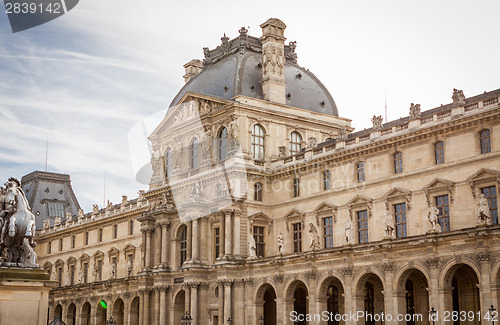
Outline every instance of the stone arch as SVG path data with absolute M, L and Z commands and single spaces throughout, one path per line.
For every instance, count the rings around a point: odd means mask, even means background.
M 430 277 L 425 268 L 419 265 L 412 267 L 405 265 L 399 271 L 394 281 L 394 294 L 395 298 L 394 312 L 404 315 L 427 315 L 430 308 L 430 299 L 428 289 L 429 289 Z M 423 317 L 419 324 L 428 324 L 428 320 L 427 317 Z M 415 318 L 411 321 L 407 321 L 406 325 L 416 325 Z
M 337 315 L 337 314 L 341 315 L 345 313 L 345 302 L 344 297 L 345 289 L 344 282 L 342 278 L 339 274 L 335 274 L 335 275 L 331 273 L 324 276 L 318 281 L 319 284 L 316 291 L 316 295 L 321 311 L 328 311 L 329 314 Z M 339 324 L 338 320 L 337 322 L 330 322 L 327 324 Z
M 308 304 L 309 294 L 309 288 L 306 281 L 302 278 L 304 277 L 300 276 L 295 279 L 291 279 L 285 287 L 284 296 L 284 300 L 286 313 L 285 314 L 286 324 L 291 325 L 306 325 L 305 319 L 304 317 L 308 314 L 309 308 Z M 293 323 L 292 317 L 289 317 L 293 311 L 298 318 L 298 322 Z
M 96 318 L 95 325 L 106 325 L 107 315 L 107 302 L 103 299 L 102 299 L 98 301 L 96 305 L 96 311 L 95 316 L 96 314 L 95 320 Z
M 336 271 L 332 271 L 330 272 L 324 273 L 321 277 L 317 279 L 317 283 L 321 284 L 320 285 L 316 287 L 315 291 L 316 295 L 317 298 L 321 295 L 322 285 L 327 279 L 331 278 L 335 278 L 339 281 L 343 288 L 345 288 L 345 281 L 344 277 L 338 272 Z
M 80 324 L 83 325 L 90 325 L 91 321 L 91 305 L 88 301 L 84 303 L 81 308 L 80 319 Z
M 125 306 L 123 301 L 121 298 L 117 298 L 113 304 L 112 312 L 112 316 L 114 320 L 115 320 L 117 325 L 123 325 L 125 324 L 124 313 L 124 306 Z
M 57 304 L 54 310 L 54 319 L 55 319 L 59 318 L 58 319 L 62 320 L 62 315 L 63 309 L 61 304 Z
M 439 277 L 439 281 L 440 285 L 446 285 L 450 280 L 449 276 L 454 273 L 453 272 L 453 268 L 454 270 L 458 265 L 463 264 L 468 266 L 472 268 L 478 278 L 479 279 L 481 275 L 480 270 L 477 264 L 471 259 L 467 257 L 462 257 L 459 262 L 455 259 L 452 259 L 445 264 L 442 269 Z M 451 273 L 449 272 L 452 271 Z
M 185 290 L 181 289 L 179 289 L 173 296 L 173 312 L 172 312 L 175 322 L 181 319 L 181 318 L 186 310 L 186 295 Z
M 416 263 L 412 266 L 408 263 L 400 267 L 396 273 L 394 273 L 393 284 L 393 288 L 397 289 L 401 285 L 401 281 L 406 281 L 405 276 L 407 279 L 408 275 L 407 272 L 410 270 L 416 270 L 420 271 L 425 278 L 428 284 L 429 282 L 430 284 L 430 276 L 429 272 L 427 268 L 421 264 L 417 263 Z
M 76 325 L 76 305 L 73 303 L 71 303 L 68 307 L 66 317 L 66 324 L 69 325 Z
M 272 284 L 265 282 L 259 286 L 255 293 L 255 297 L 254 301 L 255 305 L 255 323 L 258 323 L 260 318 L 262 317 L 264 324 L 275 325 L 277 324 L 277 304 L 276 300 L 277 296 L 277 290 Z
M 130 307 L 130 315 L 129 317 L 130 321 L 130 325 L 139 325 L 139 322 L 140 298 L 137 296 L 131 300 Z
M 385 302 L 383 293 L 385 285 L 384 282 L 384 278 L 378 270 L 363 270 L 358 274 L 354 283 L 355 292 L 354 294 L 355 310 L 360 311 L 364 311 L 366 317 L 361 320 L 358 324 L 375 325 L 375 315 L 385 310 Z

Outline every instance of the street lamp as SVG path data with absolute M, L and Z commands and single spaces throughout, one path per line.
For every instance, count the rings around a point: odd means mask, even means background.
M 231 325 L 231 317 L 228 317 L 227 322 L 228 325 Z
M 193 320 L 191 316 L 189 315 L 187 311 L 186 311 L 184 316 L 181 317 L 181 324 L 191 325 L 192 324 L 192 320 Z
M 433 306 L 429 312 L 430 317 L 432 321 L 432 323 L 433 325 L 435 324 L 435 320 L 437 312 Z
M 263 325 L 264 320 L 262 314 L 259 319 L 259 321 L 260 325 Z
M 106 321 L 106 325 L 116 325 L 117 323 L 113 318 L 113 316 L 112 316 Z
M 491 305 L 490 309 L 489 307 L 490 316 L 492 320 L 492 325 L 495 325 L 494 318 L 496 317 L 495 312 L 496 311 L 493 305 Z

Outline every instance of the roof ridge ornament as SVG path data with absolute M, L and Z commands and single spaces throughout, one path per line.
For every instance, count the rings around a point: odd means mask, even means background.
M 291 43 L 290 41 L 288 47 L 285 47 L 286 51 L 285 56 L 286 58 L 291 60 L 293 63 L 297 64 L 297 54 L 295 51 L 297 42 L 296 41 L 292 41 Z

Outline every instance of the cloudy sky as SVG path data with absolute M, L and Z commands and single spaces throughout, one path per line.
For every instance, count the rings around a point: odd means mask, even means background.
M 119 203 L 122 194 L 135 197 L 138 190 L 148 186 L 136 182 L 129 149 L 129 132 L 134 125 L 146 119 L 149 127 L 160 120 L 172 99 L 183 84 L 183 64 L 194 58 L 202 58 L 202 47 L 217 47 L 224 32 L 231 38 L 237 37 L 239 27 L 246 26 L 254 36 L 261 36 L 259 25 L 271 17 L 279 18 L 287 24 L 286 35 L 289 41 L 297 41 L 298 63 L 312 71 L 329 89 L 337 104 L 341 116 L 353 119 L 352 125 L 358 130 L 371 125 L 370 119 L 373 114 L 384 115 L 384 104 L 387 99 L 389 121 L 407 115 L 411 102 L 420 103 L 424 111 L 450 102 L 453 88 L 463 89 L 467 97 L 500 87 L 500 27 L 498 20 L 500 0 L 467 1 L 455 0 L 428 1 L 371 0 L 339 1 L 176 1 L 82 0 L 72 11 L 54 21 L 13 35 L 5 11 L 0 13 L 0 183 L 10 176 L 20 177 L 32 171 L 45 169 L 46 142 L 48 138 L 48 171 L 70 174 L 74 190 L 84 210 L 89 211 L 93 202 L 103 206 L 105 177 L 107 199 Z

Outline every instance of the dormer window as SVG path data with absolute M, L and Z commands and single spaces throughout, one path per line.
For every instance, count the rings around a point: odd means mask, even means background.
M 294 155 L 301 152 L 302 147 L 302 138 L 300 134 L 296 131 L 293 131 L 290 135 L 289 145 L 290 155 Z

